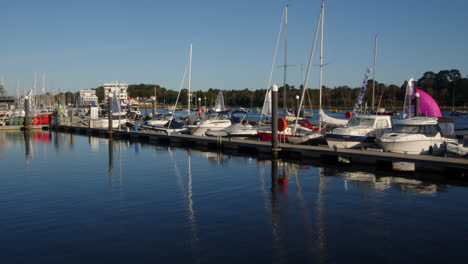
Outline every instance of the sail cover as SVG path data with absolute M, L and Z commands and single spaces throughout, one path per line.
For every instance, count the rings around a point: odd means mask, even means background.
M 272 112 L 271 95 L 271 89 L 268 89 L 266 93 L 264 102 L 263 107 L 261 113 L 261 115 L 270 116 Z
M 422 90 L 416 88 L 416 92 L 418 92 L 420 96 L 420 102 L 419 106 L 420 114 L 424 116 L 431 117 L 442 117 L 442 114 L 438 105 L 434 99 L 427 93 Z
M 217 96 L 214 109 L 215 112 L 220 112 L 225 110 L 223 94 L 222 95 L 222 91 L 220 91 Z
M 409 118 L 414 116 L 414 108 L 413 104 L 414 94 L 413 82 L 413 78 L 409 79 L 411 80 L 408 80 L 406 89 L 404 101 L 403 118 Z
M 119 98 L 118 98 L 115 90 L 114 89 L 113 98 L 112 104 L 113 110 L 112 108 L 114 114 L 115 113 L 119 113 L 120 115 L 121 110 L 120 106 L 120 102 Z
M 347 124 L 349 120 L 345 119 L 340 119 L 329 116 L 326 114 L 324 112 L 321 108 L 319 112 L 321 122 L 332 125 L 341 126 L 347 125 Z

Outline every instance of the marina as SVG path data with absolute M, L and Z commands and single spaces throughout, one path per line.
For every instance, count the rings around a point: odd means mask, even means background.
M 446 3 L 442 1 L 348 1 L 307 0 L 283 1 L 179 1 L 40 1 L 6 1 L 2 6 L 3 36 L 0 52 L 0 263 L 80 263 L 256 263 L 466 263 L 468 258 L 468 82 L 466 52 L 468 2 Z

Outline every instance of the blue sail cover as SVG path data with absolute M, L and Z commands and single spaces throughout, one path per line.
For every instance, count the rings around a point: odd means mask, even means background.
M 372 69 L 368 68 L 365 74 L 365 75 L 360 92 L 353 110 L 353 115 L 355 114 L 360 107 L 362 103 L 362 100 L 364 96 L 367 86 L 368 78 L 368 74 L 372 71 L 370 70 Z

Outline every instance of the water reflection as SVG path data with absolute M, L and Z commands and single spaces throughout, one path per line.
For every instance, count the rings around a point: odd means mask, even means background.
M 25 148 L 25 156 L 26 166 L 29 166 L 30 162 L 30 158 L 31 146 L 30 134 L 29 132 L 25 132 L 24 134 L 23 132 L 24 138 L 25 144 L 24 142 Z
M 8 230 L 10 237 L 22 237 L 23 242 L 46 236 L 61 242 L 65 234 L 76 234 L 76 249 L 83 246 L 82 241 L 90 241 L 89 247 L 98 248 L 92 241 L 104 241 L 109 248 L 125 248 L 125 254 L 145 254 L 156 259 L 163 254 L 180 254 L 185 262 L 207 262 L 207 255 L 212 256 L 214 252 L 221 255 L 238 254 L 231 262 L 238 261 L 245 253 L 253 253 L 252 262 L 311 262 L 316 263 L 335 262 L 364 249 L 382 258 L 401 249 L 388 250 L 388 245 L 378 245 L 380 241 L 408 247 L 429 233 L 439 239 L 447 237 L 445 221 L 464 227 L 463 214 L 467 204 L 461 197 L 465 188 L 451 188 L 455 183 L 424 180 L 413 175 L 379 171 L 371 172 L 357 167 L 335 167 L 318 163 L 305 165 L 281 160 L 261 160 L 230 154 L 136 143 L 130 141 L 54 133 L 54 139 L 47 132 L 35 134 L 12 134 L 0 133 L 0 151 L 18 152 L 20 161 L 24 156 L 30 167 L 26 172 L 35 170 L 25 186 L 23 165 L 3 174 L 4 180 L 0 186 L 0 197 L 9 199 L 11 206 L 0 202 L 0 209 L 11 209 L 0 219 L 0 223 L 22 225 L 26 231 L 19 235 L 10 230 L 21 230 L 21 226 Z M 48 223 L 50 219 L 61 219 L 49 225 L 32 230 L 27 229 L 35 223 Z M 89 226 L 82 234 L 74 229 L 75 226 Z M 73 223 L 57 228 L 56 223 L 67 223 L 72 218 Z M 51 150 L 60 155 L 42 155 Z M 15 210 L 29 205 L 34 205 L 26 210 Z M 56 173 L 49 173 L 53 162 Z M 74 158 L 80 158 L 80 165 L 74 162 Z M 437 192 L 452 192 L 438 196 Z M 17 195 L 19 189 L 24 189 L 24 193 Z M 425 225 L 420 225 L 423 220 L 429 220 Z M 414 232 L 405 237 L 400 234 Z
M 361 188 L 377 190 L 383 192 L 387 191 L 391 188 L 397 188 L 402 191 L 409 191 L 424 195 L 435 195 L 437 192 L 446 191 L 451 185 L 440 183 L 436 183 L 419 179 L 394 176 L 379 175 L 374 173 L 361 171 L 343 171 L 336 168 L 325 168 L 324 172 L 326 176 L 343 178 L 345 190 L 348 190 L 351 184 L 357 188 Z
M 114 157 L 114 143 L 113 139 L 109 139 L 108 142 L 108 163 L 109 179 L 109 183 L 111 186 L 111 187 L 113 186 L 114 178 L 114 163 L 113 165 Z
M 187 191 L 185 185 L 185 181 L 182 175 L 181 171 L 175 158 L 171 147 L 167 147 L 170 157 L 174 167 L 174 172 L 176 176 L 178 188 L 183 200 L 187 202 L 187 213 L 188 219 L 190 226 L 190 231 L 191 237 L 190 242 L 192 250 L 192 257 L 199 263 L 199 258 L 198 254 L 200 253 L 199 237 L 198 232 L 199 234 L 196 218 L 196 213 L 194 208 L 193 193 L 193 187 L 192 164 L 191 160 L 192 158 L 192 154 L 190 150 L 187 150 L 186 154 L 187 162 Z

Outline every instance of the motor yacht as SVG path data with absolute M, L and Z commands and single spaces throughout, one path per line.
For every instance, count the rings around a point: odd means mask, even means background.
M 228 127 L 232 125 L 229 115 L 227 112 L 221 111 L 223 112 L 213 112 L 209 114 L 207 118 L 199 121 L 197 121 L 197 123 L 193 125 L 187 125 L 186 127 L 190 130 L 192 135 L 203 136 L 204 136 L 206 131 L 209 130 L 214 131 L 223 129 Z
M 457 140 L 454 134 L 454 125 L 453 120 L 447 118 L 431 117 L 413 117 L 406 119 L 400 120 L 396 122 L 391 132 L 383 135 L 379 140 L 379 144 L 385 152 L 389 152 L 409 154 L 424 154 L 441 153 L 443 150 L 442 146 L 445 143 L 451 143 L 458 144 Z
M 326 134 L 326 140 L 329 147 L 346 148 L 361 148 L 372 147 L 375 143 L 376 138 L 380 137 L 385 133 L 390 132 L 392 127 L 390 116 L 374 115 L 358 115 L 349 120 L 348 124 L 346 126 L 333 129 L 331 133 Z

